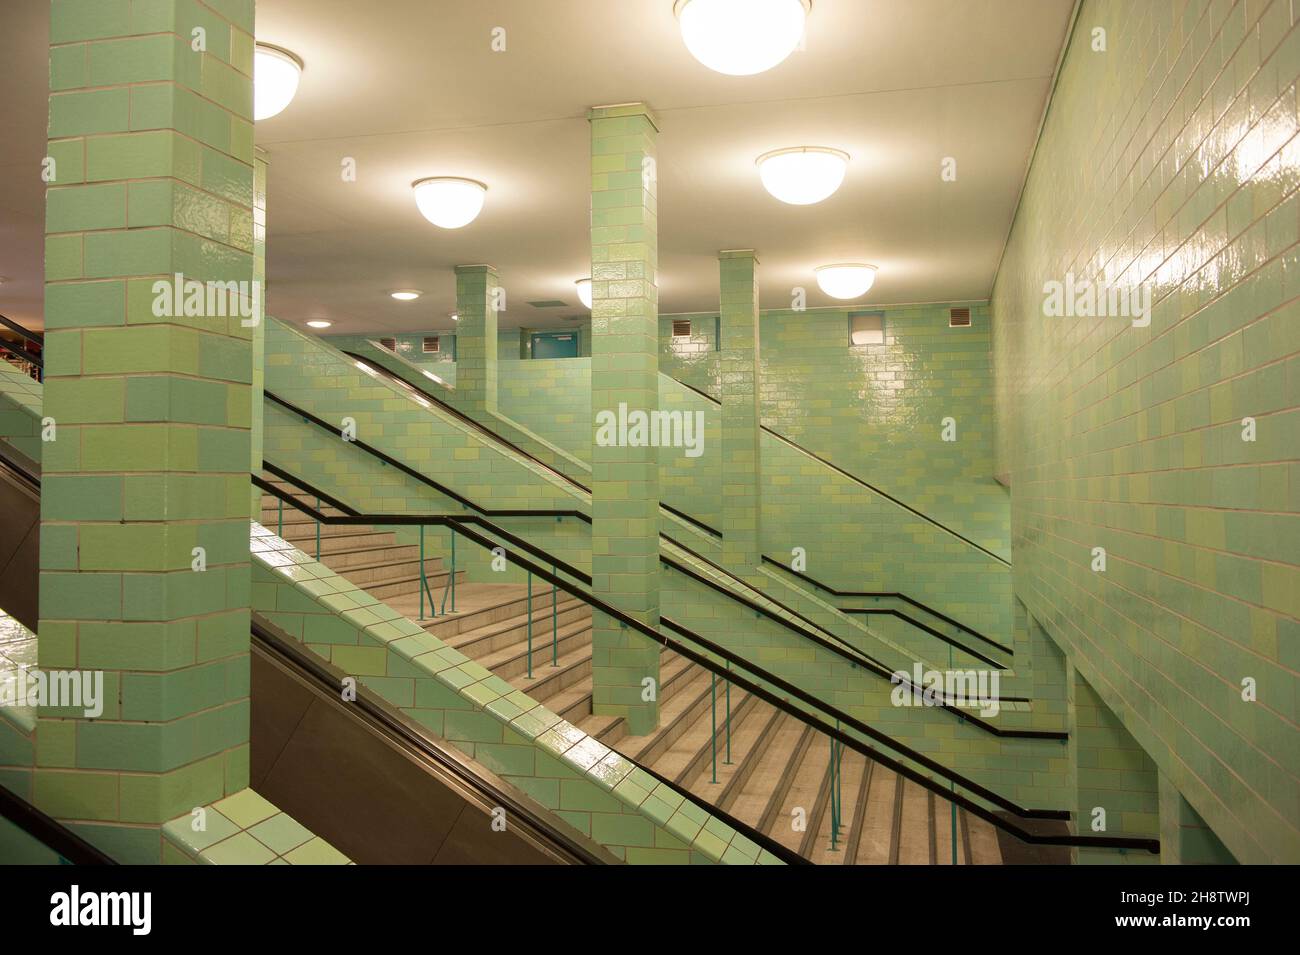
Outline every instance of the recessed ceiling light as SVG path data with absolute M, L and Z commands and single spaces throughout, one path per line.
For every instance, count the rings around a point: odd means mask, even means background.
M 290 51 L 264 43 L 257 43 L 255 47 L 254 68 L 254 120 L 259 121 L 275 116 L 284 110 L 296 96 L 304 63 Z
M 580 300 L 585 307 L 591 309 L 593 301 L 592 282 L 591 277 L 575 281 L 577 294 Z
M 418 299 L 422 293 L 418 290 L 410 289 L 397 290 L 390 293 L 392 298 L 401 301 L 410 301 Z
M 807 205 L 821 202 L 836 192 L 845 178 L 849 155 L 843 151 L 827 147 L 795 147 L 771 151 L 760 156 L 756 161 L 764 187 L 773 196 L 786 204 Z
M 729 75 L 752 75 L 771 69 L 786 59 L 795 49 L 803 36 L 807 14 L 811 8 L 811 0 L 676 0 L 674 8 L 685 44 L 694 57 L 712 70 Z
M 310 327 L 320 329 L 331 327 L 332 323 L 330 321 L 322 320 L 312 320 L 305 323 Z
M 413 185 L 418 208 L 429 222 L 447 230 L 460 228 L 477 219 L 484 205 L 487 186 L 479 181 L 455 177 L 435 177 L 416 181 Z
M 453 322 L 457 322 L 459 318 L 458 313 L 454 312 L 449 316 Z
M 816 268 L 815 273 L 819 287 L 828 295 L 837 299 L 853 299 L 864 295 L 872 287 L 877 270 L 875 266 L 866 264 L 835 264 Z

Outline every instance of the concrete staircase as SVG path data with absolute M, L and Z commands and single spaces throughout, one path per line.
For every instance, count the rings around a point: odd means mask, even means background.
M 399 543 L 395 532 L 364 526 L 320 524 L 319 556 L 317 552 L 317 521 L 286 503 L 281 512 L 279 500 L 270 494 L 263 494 L 260 522 L 304 552 L 319 559 L 331 569 L 362 587 L 378 599 L 391 603 L 409 595 L 413 606 L 418 603 L 419 585 L 419 546 Z M 439 601 L 449 576 L 441 557 L 426 557 L 424 564 L 428 587 Z M 271 481 L 273 485 L 314 506 L 315 500 L 285 482 Z M 317 509 L 328 515 L 340 515 L 336 509 L 322 506 Z M 457 571 L 457 589 L 463 585 L 464 571 Z
M 726 689 L 710 672 L 669 650 L 662 652 L 660 677 L 660 726 L 648 736 L 631 736 L 622 717 L 592 714 L 591 608 L 560 591 L 553 598 L 549 584 L 535 584 L 530 605 L 526 585 L 467 583 L 458 571 L 456 611 L 423 620 L 424 629 L 475 660 L 594 737 L 819 864 L 951 863 L 952 803 L 847 749 L 840 758 L 841 826 L 833 845 L 829 738 L 735 686 L 730 690 L 729 760 Z M 394 533 L 367 527 L 321 525 L 320 561 L 414 620 L 419 618 L 418 546 L 398 544 Z M 999 864 L 1002 860 L 996 832 L 990 824 L 957 809 L 958 864 Z M 316 522 L 286 505 L 281 519 L 276 498 L 263 497 L 262 523 L 311 555 L 316 553 Z M 439 557 L 424 561 L 431 589 L 440 601 L 448 574 Z M 531 678 L 529 639 L 531 605 Z

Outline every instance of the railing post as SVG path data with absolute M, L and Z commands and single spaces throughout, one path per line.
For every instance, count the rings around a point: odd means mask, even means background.
M 717 680 L 716 673 L 711 672 L 711 734 L 712 766 L 712 783 L 717 783 L 717 732 L 716 709 L 716 684 Z
M 278 512 L 277 525 L 277 536 L 283 537 L 283 500 L 277 497 Z
M 426 585 L 424 572 L 425 564 L 425 530 L 424 525 L 420 525 L 419 534 L 419 558 L 420 574 L 419 597 L 419 620 L 422 622 L 425 618 L 425 609 L 424 611 Z
M 727 765 L 732 765 L 731 752 L 731 735 L 730 718 L 731 714 L 730 699 L 730 680 L 728 679 L 724 682 L 725 700 L 725 717 L 726 751 L 724 763 Z M 730 670 L 730 661 L 727 661 L 727 669 Z
M 558 596 L 556 583 L 552 581 L 552 667 L 558 666 L 558 641 L 557 634 L 558 630 L 557 621 L 557 598 Z M 553 563 L 552 570 L 553 577 L 557 577 L 556 567 Z
M 316 535 L 315 558 L 318 562 L 320 560 L 321 548 L 321 523 L 318 519 L 316 522 Z M 320 498 L 316 497 L 316 508 L 319 513 L 321 507 Z
M 527 621 L 526 625 L 527 639 L 527 678 L 531 680 L 533 677 L 532 666 L 532 625 L 533 621 L 532 602 L 531 569 L 527 574 Z
M 957 837 L 957 803 L 950 801 L 951 831 L 950 839 L 951 847 L 952 865 L 956 866 L 958 862 Z M 950 643 L 948 649 L 948 666 L 951 674 L 953 664 L 953 649 Z M 950 780 L 950 791 L 955 793 L 955 782 Z

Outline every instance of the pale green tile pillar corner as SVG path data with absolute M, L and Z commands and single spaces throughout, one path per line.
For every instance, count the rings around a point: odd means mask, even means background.
M 1232 865 L 1238 862 L 1214 832 L 1164 773 L 1159 773 L 1159 796 L 1161 863 L 1179 865 Z
M 721 450 L 723 561 L 741 576 L 756 574 L 761 562 L 761 456 L 759 299 L 757 277 L 758 260 L 753 249 L 720 252 L 720 372 L 722 428 Z
M 498 307 L 497 299 L 500 282 L 496 271 L 490 265 L 467 265 L 455 267 L 458 318 L 456 332 L 456 392 L 468 411 L 494 412 L 497 407 Z
M 1155 763 L 1071 662 L 1067 674 L 1070 710 L 1069 747 L 1076 790 L 1075 829 L 1076 833 L 1158 839 L 1160 830 L 1158 772 Z M 1159 864 L 1160 856 L 1141 850 L 1075 848 L 1073 857 L 1078 864 Z M 1103 818 L 1104 829 L 1094 829 L 1094 820 Z M 1095 814 L 1104 809 L 1104 817 Z
M 264 149 L 255 147 L 253 209 L 254 274 L 256 286 L 256 325 L 251 329 L 252 375 L 250 402 L 250 467 L 254 475 L 262 472 L 265 374 L 265 329 L 266 317 L 265 298 L 266 276 L 267 194 L 268 163 Z M 263 492 L 255 486 L 251 486 L 251 520 L 260 520 Z
M 597 438 L 596 418 L 603 411 L 654 411 L 658 404 L 657 203 L 656 142 L 659 125 L 648 105 L 638 103 L 592 108 L 588 115 L 591 129 L 592 371 L 593 448 L 592 453 L 592 572 L 594 593 L 645 624 L 659 626 L 658 448 L 603 446 Z M 625 716 L 632 734 L 645 734 L 658 724 L 659 646 L 599 612 L 593 618 L 593 713 Z
M 57 165 L 47 191 L 45 267 L 46 370 L 43 413 L 56 420 L 56 439 L 44 444 L 38 663 L 42 668 L 102 672 L 104 710 L 92 719 L 80 708 L 39 712 L 33 794 L 35 804 L 123 862 L 160 862 L 163 822 L 247 787 L 249 752 L 249 572 L 248 545 L 252 330 L 240 314 L 171 317 L 154 285 L 182 272 L 188 280 L 251 284 L 254 277 L 253 0 L 174 0 L 79 2 L 56 0 L 50 6 L 49 154 Z M 206 51 L 190 48 L 195 27 L 205 30 Z

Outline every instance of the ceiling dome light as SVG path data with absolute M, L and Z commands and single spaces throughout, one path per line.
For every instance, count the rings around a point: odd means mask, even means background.
M 592 282 L 592 278 L 585 278 L 575 282 L 578 297 L 583 305 L 589 309 L 592 307 L 593 299 Z
M 310 328 L 322 329 L 331 327 L 332 323 L 330 321 L 320 320 L 311 320 L 306 323 Z
M 484 183 L 469 179 L 453 177 L 436 177 L 420 180 L 413 184 L 417 205 L 425 218 L 433 224 L 445 229 L 458 229 L 474 221 L 480 213 L 484 205 L 487 187 Z
M 255 47 L 254 70 L 254 120 L 259 121 L 275 116 L 287 108 L 296 95 L 303 67 L 302 61 L 288 50 L 257 42 Z
M 712 70 L 729 75 L 752 75 L 771 69 L 786 59 L 795 49 L 803 37 L 807 13 L 811 8 L 811 0 L 676 0 L 674 8 L 685 44 L 694 57 Z
M 818 284 L 822 291 L 833 298 L 844 300 L 858 298 L 867 293 L 873 285 L 877 269 L 874 265 L 860 264 L 835 264 L 817 268 L 815 272 Z
M 412 301 L 418 299 L 422 293 L 418 290 L 408 289 L 397 290 L 390 293 L 391 297 L 400 301 Z
M 846 152 L 828 147 L 795 147 L 771 151 L 760 156 L 756 161 L 764 187 L 772 196 L 785 203 L 797 205 L 808 205 L 820 202 L 836 192 L 845 178 L 849 157 Z

